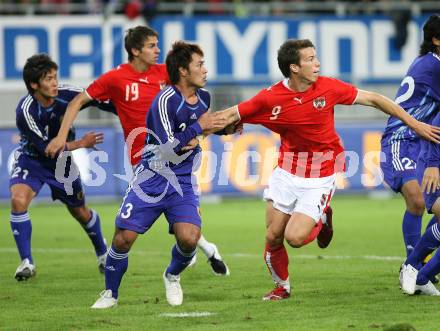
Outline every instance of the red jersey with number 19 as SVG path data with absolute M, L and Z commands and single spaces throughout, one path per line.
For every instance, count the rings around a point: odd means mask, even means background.
M 281 138 L 281 143 L 278 161 L 278 166 L 297 176 L 309 178 L 327 177 L 337 172 L 343 171 L 345 167 L 345 155 L 341 140 L 336 132 L 334 122 L 334 105 L 339 104 L 350 105 L 354 103 L 358 92 L 356 87 L 336 79 L 322 76 L 305 92 L 296 92 L 289 88 L 287 79 L 279 82 L 266 89 L 262 90 L 252 98 L 238 105 L 239 114 L 243 123 L 260 124 L 279 134 Z
M 150 66 L 148 70 L 144 72 L 138 72 L 128 63 L 119 66 L 103 74 L 88 87 L 86 91 L 90 98 L 101 101 L 111 100 L 115 107 L 123 129 L 124 135 L 126 141 L 133 129 L 141 128 L 140 132 L 135 131 L 134 140 L 131 147 L 130 155 L 132 164 L 134 165 L 140 162 L 141 155 L 135 156 L 144 148 L 146 134 L 145 130 L 147 113 L 155 97 L 162 88 L 169 84 L 169 79 L 165 64 L 159 64 Z

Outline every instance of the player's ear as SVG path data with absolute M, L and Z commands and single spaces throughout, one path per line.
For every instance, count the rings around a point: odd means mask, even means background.
M 39 88 L 39 84 L 34 82 L 32 82 L 31 81 L 30 86 L 34 91 L 38 89 Z
M 439 39 L 435 37 L 432 38 L 432 42 L 435 46 L 439 47 L 437 46 L 440 46 L 440 39 Z
M 295 64 L 290 64 L 290 66 L 289 67 L 291 72 L 297 74 L 299 70 L 299 66 Z
M 188 74 L 188 70 L 182 67 L 179 67 L 179 73 L 180 77 L 186 77 Z
M 134 58 L 135 57 L 136 57 L 140 55 L 141 52 L 142 51 L 136 48 L 131 48 L 131 52 Z

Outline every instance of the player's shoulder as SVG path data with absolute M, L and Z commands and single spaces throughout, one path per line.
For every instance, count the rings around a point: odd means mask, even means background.
M 58 94 L 57 99 L 68 101 L 72 100 L 76 95 L 83 92 L 84 88 L 68 84 L 59 84 L 58 89 Z
M 162 104 L 168 103 L 171 102 L 179 101 L 183 98 L 182 97 L 180 93 L 175 87 L 171 86 L 167 86 L 156 95 L 155 99 Z
M 149 78 L 152 82 L 154 81 L 158 81 L 161 85 L 165 84 L 169 84 L 169 76 L 165 64 L 155 64 L 148 68 L 147 74 Z
M 209 100 L 210 98 L 210 92 L 207 90 L 203 88 L 199 88 L 197 91 L 197 92 L 200 96 L 202 98 L 205 100 Z
M 440 70 L 440 55 L 435 53 L 434 53 L 431 52 L 426 55 L 433 71 L 435 71 L 438 75 L 438 73 Z
M 28 112 L 36 108 L 37 107 L 37 103 L 33 97 L 29 94 L 28 94 L 24 96 L 19 100 L 19 101 L 16 108 L 16 112 L 19 114 L 24 112 Z
M 275 93 L 282 90 L 285 90 L 283 80 L 281 80 L 261 90 L 260 93 L 266 94 L 270 94 Z

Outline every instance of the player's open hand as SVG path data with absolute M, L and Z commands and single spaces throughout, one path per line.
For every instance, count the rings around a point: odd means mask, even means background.
M 439 181 L 439 168 L 437 167 L 427 167 L 424 172 L 424 174 L 421 187 L 423 192 L 425 192 L 428 194 L 436 192 L 436 191 L 439 187 L 440 182 Z
M 416 126 L 413 129 L 419 136 L 425 139 L 436 143 L 440 143 L 440 128 L 435 126 L 430 125 L 422 122 L 418 122 Z
M 223 129 L 227 124 L 227 122 L 223 115 L 219 113 L 211 112 L 205 112 L 198 120 L 198 122 L 202 129 L 205 136 L 211 134 L 215 132 Z
M 81 144 L 83 148 L 93 148 L 96 144 L 100 144 L 104 141 L 104 137 L 103 133 L 87 132 L 81 139 Z
M 195 148 L 199 145 L 199 139 L 195 138 L 194 138 L 190 140 L 187 145 L 182 148 L 181 151 L 187 151 L 191 150 Z
M 65 139 L 62 138 L 57 136 L 58 137 L 56 137 L 50 141 L 45 150 L 45 153 L 47 157 L 53 158 L 57 157 L 58 154 L 64 150 L 66 143 Z

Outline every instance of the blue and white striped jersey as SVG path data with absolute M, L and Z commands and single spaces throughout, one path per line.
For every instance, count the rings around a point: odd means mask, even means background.
M 27 155 L 37 159 L 46 166 L 55 167 L 56 163 L 56 159 L 51 159 L 45 156 L 44 151 L 51 139 L 57 136 L 64 115 L 68 104 L 75 96 L 83 91 L 83 89 L 67 85 L 60 85 L 58 91 L 58 95 L 50 107 L 44 108 L 32 95 L 28 94 L 20 100 L 16 109 L 16 125 L 20 132 L 20 144 L 19 151 Z M 105 111 L 115 112 L 112 104 L 99 103 L 95 101 L 86 105 L 84 108 L 91 105 L 97 106 Z M 69 133 L 67 141 L 73 141 L 75 138 L 75 130 L 72 128 Z
M 158 94 L 155 98 L 148 113 L 146 126 L 148 131 L 146 139 L 146 144 L 142 158 L 142 163 L 149 168 L 153 170 L 159 170 L 165 167 L 169 167 L 175 175 L 189 175 L 196 169 L 197 165 L 193 165 L 194 160 L 202 148 L 198 146 L 187 155 L 181 152 L 182 147 L 188 144 L 190 140 L 202 134 L 202 130 L 197 121 L 199 117 L 209 109 L 210 105 L 210 93 L 202 88 L 196 91 L 198 101 L 194 104 L 189 104 L 179 90 L 174 86 L 170 86 Z
M 395 101 L 413 117 L 418 120 L 424 122 L 429 122 L 430 118 L 439 110 L 440 100 L 440 56 L 431 52 L 425 55 L 417 57 L 413 62 L 409 68 L 407 74 L 402 81 L 396 95 Z M 418 140 L 418 136 L 399 119 L 394 117 L 390 116 L 382 138 L 382 144 L 388 145 L 397 140 Z

